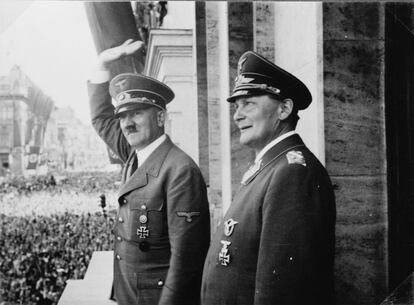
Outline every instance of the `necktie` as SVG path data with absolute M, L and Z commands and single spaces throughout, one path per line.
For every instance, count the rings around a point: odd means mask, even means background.
M 260 160 L 256 162 L 251 166 L 249 168 L 244 174 L 242 178 L 241 183 L 243 185 L 245 185 L 248 180 L 259 170 L 261 166 L 262 160 Z
M 132 161 L 129 163 L 126 175 L 126 180 L 128 180 L 132 175 L 134 173 L 138 166 L 138 162 L 136 154 L 135 155 Z

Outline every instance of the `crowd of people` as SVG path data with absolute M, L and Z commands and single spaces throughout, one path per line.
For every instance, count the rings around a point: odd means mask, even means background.
M 68 173 L 64 175 L 44 176 L 25 178 L 16 178 L 10 177 L 0 182 L 0 305 L 31 304 L 57 304 L 68 279 L 83 279 L 93 252 L 113 249 L 113 237 L 112 230 L 116 212 L 112 207 L 105 211 L 99 204 L 98 194 L 111 194 L 120 178 L 117 173 Z M 80 200 L 87 201 L 84 205 L 92 207 L 82 211 L 81 209 L 73 210 L 73 205 L 78 206 Z M 16 205 L 28 209 L 33 206 L 32 211 L 27 213 L 12 213 L 17 210 Z M 78 196 L 68 195 L 77 192 Z M 62 202 L 71 198 L 71 202 Z M 45 210 L 52 210 L 50 206 L 55 206 L 51 212 Z M 26 201 L 31 204 L 21 204 Z M 38 206 L 44 204 L 43 208 Z
M 93 214 L 89 213 L 80 215 L 65 213 L 61 215 L 28 217 L 16 217 L 0 214 L 0 304 L 57 304 L 65 286 L 67 279 L 82 279 L 85 273 L 93 251 L 103 251 L 112 249 L 113 237 L 111 231 L 114 221 L 115 211 L 110 211 L 106 219 L 99 213 Z
M 5 194 L 28 195 L 31 193 L 44 190 L 52 192 L 60 192 L 67 190 L 78 192 L 90 192 L 99 190 L 108 191 L 116 189 L 116 181 L 120 181 L 120 173 L 92 172 L 94 173 L 77 172 L 63 174 L 39 176 L 23 177 L 19 176 L 13 177 L 9 177 L 0 182 L 0 197 Z
M 11 193 L 11 192 L 19 194 L 27 194 L 31 192 L 36 191 L 51 189 L 56 186 L 56 181 L 55 176 L 52 175 L 48 176 L 35 176 L 27 178 L 21 177 L 11 177 L 3 181 L 0 185 L 0 194 Z

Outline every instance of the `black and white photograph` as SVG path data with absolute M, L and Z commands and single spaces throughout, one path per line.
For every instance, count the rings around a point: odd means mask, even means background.
M 414 305 L 414 2 L 408 1 L 113 1 L 0 1 L 0 305 L 409 305 Z

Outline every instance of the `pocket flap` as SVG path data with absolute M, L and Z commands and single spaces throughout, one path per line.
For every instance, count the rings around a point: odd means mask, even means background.
M 131 199 L 130 208 L 131 210 L 138 209 L 138 210 L 157 211 L 161 211 L 163 206 L 163 202 L 164 202 L 162 198 L 153 198 L 149 199 L 137 198 L 133 198 Z M 142 207 L 145 206 L 145 208 Z
M 152 289 L 157 288 L 161 289 L 164 285 L 167 272 L 166 269 L 165 271 L 147 272 L 136 273 L 137 277 L 137 288 L 140 289 Z

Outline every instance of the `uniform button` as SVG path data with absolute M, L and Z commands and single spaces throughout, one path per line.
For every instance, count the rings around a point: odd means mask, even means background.
M 120 223 L 124 223 L 122 222 L 124 221 L 122 217 L 119 217 L 118 220 Z
M 144 224 L 147 223 L 147 219 L 148 220 L 146 215 L 140 215 L 139 219 L 140 223 Z
M 157 284 L 159 287 L 163 286 L 164 282 L 161 280 L 159 280 Z
M 121 260 L 120 254 L 119 256 L 117 253 L 116 258 L 117 260 Z
M 120 241 L 123 239 L 119 236 L 117 236 L 117 240 Z
M 123 200 L 124 205 L 125 204 L 127 203 L 127 199 L 125 197 Z
M 147 210 L 145 209 L 147 208 L 145 204 L 141 206 L 142 211 L 143 210 Z
M 144 252 L 147 252 L 149 250 L 150 246 L 150 244 L 148 242 L 144 241 L 143 241 L 139 243 L 139 249 Z

